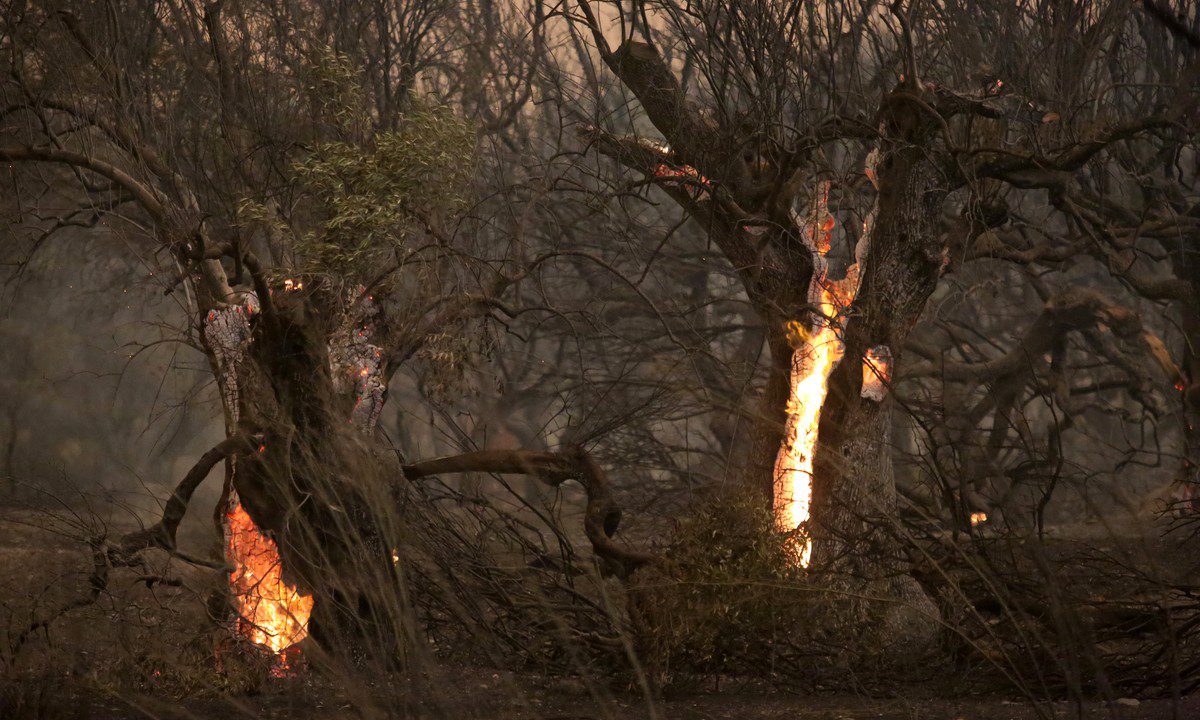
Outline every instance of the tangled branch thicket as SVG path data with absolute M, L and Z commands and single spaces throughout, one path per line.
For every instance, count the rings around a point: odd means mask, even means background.
M 443 667 L 582 677 L 646 693 L 729 684 L 811 691 L 934 685 L 951 694 L 1001 688 L 1029 700 L 1188 696 L 1200 689 L 1200 589 L 1195 558 L 1200 486 L 1199 32 L 1193 3 L 1048 0 L 561 2 L 126 0 L 109 5 L 57 0 L 0 8 L 0 144 L 9 232 L 0 252 L 10 313 L 0 320 L 0 476 L 7 477 L 5 515 L 31 547 L 55 535 L 83 553 L 39 593 L 24 579 L 4 596 L 0 670 L 24 708 L 42 701 L 33 677 L 84 657 L 58 634 L 103 643 L 89 689 L 181 696 L 240 695 L 302 678 L 333 678 L 382 715 Z M 305 605 L 299 650 L 277 656 L 248 640 L 233 516 L 277 555 L 275 579 Z M 812 448 L 797 446 L 801 378 L 823 382 Z M 836 359 L 816 378 L 808 355 L 820 337 L 833 336 Z M 791 458 L 807 452 L 804 487 L 780 491 Z M 161 638 L 187 638 L 187 651 L 170 658 Z M 70 391 L 37 384 L 49 374 L 71 378 Z

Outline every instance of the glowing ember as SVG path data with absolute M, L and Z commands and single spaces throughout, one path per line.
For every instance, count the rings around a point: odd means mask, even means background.
M 366 289 L 360 286 L 348 293 L 347 310 L 330 342 L 329 360 L 335 389 L 338 393 L 353 393 L 355 400 L 349 421 L 367 432 L 372 432 L 378 423 L 386 392 L 385 358 L 381 347 L 373 342 L 379 331 L 380 307 L 372 295 L 360 296 Z
M 283 580 L 277 544 L 259 530 L 233 492 L 230 498 L 230 509 L 226 515 L 226 551 L 229 562 L 235 568 L 230 578 L 232 596 L 238 613 L 237 628 L 240 635 L 277 653 L 281 653 L 307 636 L 307 623 L 313 607 L 313 597 L 301 593 Z
M 828 278 L 828 266 L 825 256 L 829 249 L 834 220 L 827 208 L 828 183 L 818 193 L 808 218 L 801 220 L 802 238 L 813 255 L 814 269 L 809 291 L 809 303 L 817 310 L 808 328 L 796 322 L 789 323 L 789 337 L 795 346 L 790 369 L 790 393 L 784 439 L 775 462 L 773 496 L 776 527 L 782 532 L 805 531 L 811 513 L 813 470 L 821 410 L 828 391 L 828 377 L 842 357 L 844 349 L 839 333 L 845 311 L 857 293 L 859 270 L 857 264 L 850 266 L 843 281 Z M 801 566 L 807 567 L 811 560 L 812 538 L 797 540 L 796 558 Z M 865 257 L 865 244 L 856 249 L 856 257 Z
M 283 281 L 284 291 L 297 291 L 302 290 L 304 286 L 302 281 L 289 278 Z
M 892 356 L 890 348 L 885 345 L 878 345 L 868 349 L 862 365 L 862 387 L 860 396 L 880 403 L 886 396 L 887 385 L 890 381 Z
M 984 512 L 972 512 L 970 515 L 970 522 L 972 526 L 977 526 L 988 521 L 988 515 Z
M 1176 479 L 1169 496 L 1168 507 L 1175 517 L 1182 518 L 1200 512 L 1200 483 L 1181 477 Z M 1192 474 L 1192 465 L 1185 460 L 1184 465 L 1184 472 L 1188 475 Z
M 698 201 L 707 198 L 708 194 L 709 181 L 694 168 L 687 165 L 677 168 L 672 167 L 664 163 L 660 163 L 654 170 L 654 175 L 662 181 L 664 185 L 669 187 L 682 186 L 691 198 Z

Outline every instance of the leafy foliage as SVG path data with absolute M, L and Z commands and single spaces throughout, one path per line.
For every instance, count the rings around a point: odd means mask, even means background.
M 805 587 L 803 572 L 794 564 L 788 538 L 775 531 L 769 506 L 759 494 L 743 490 L 727 491 L 700 505 L 677 527 L 667 554 L 674 562 L 665 579 L 648 590 L 646 630 L 657 663 L 666 674 L 725 674 L 741 672 L 751 675 L 772 674 L 772 667 L 790 656 L 805 624 L 804 617 L 812 614 L 814 594 Z
M 330 124 L 346 136 L 362 130 L 368 120 L 366 95 L 360 81 L 360 69 L 350 57 L 326 46 L 318 49 L 301 70 L 301 77 L 307 97 L 305 98 L 319 121 Z
M 307 271 L 363 278 L 369 272 L 378 270 L 380 262 L 404 255 L 403 247 L 419 232 L 438 233 L 435 229 L 461 212 L 468 203 L 468 188 L 475 165 L 475 131 L 472 124 L 435 99 L 412 97 L 407 110 L 392 127 L 371 131 L 363 130 L 374 126 L 353 63 L 328 50 L 316 57 L 307 79 L 312 103 L 323 119 L 334 126 L 337 139 L 315 142 L 306 156 L 293 165 L 294 177 L 304 199 L 312 201 L 310 230 L 298 239 L 296 249 Z
M 461 210 L 467 202 L 465 191 L 473 163 L 474 138 L 470 126 L 448 108 L 432 104 L 418 104 L 405 116 L 398 129 L 379 132 L 367 146 L 341 141 L 320 144 L 294 168 L 301 184 L 316 203 L 316 211 L 322 216 L 317 230 L 301 238 L 297 251 L 320 271 L 360 275 L 404 245 L 415 232 Z

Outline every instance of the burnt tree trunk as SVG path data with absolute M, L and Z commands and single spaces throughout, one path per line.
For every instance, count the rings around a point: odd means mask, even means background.
M 790 381 L 793 349 L 788 343 L 782 332 L 772 332 L 769 337 L 770 361 L 769 374 L 758 401 L 759 409 L 749 444 L 750 460 L 744 474 L 754 492 L 760 490 L 770 502 L 774 492 L 776 460 L 786 436 L 785 431 L 787 412 L 791 392 Z M 782 327 L 784 322 L 777 319 L 774 327 Z
M 1200 262 L 1195 259 L 1192 251 L 1187 242 L 1180 242 L 1172 249 L 1171 258 L 1175 274 L 1186 281 L 1189 292 L 1187 297 L 1178 304 L 1180 311 L 1180 327 L 1183 337 L 1181 352 L 1180 375 L 1177 385 L 1180 395 L 1179 409 L 1183 436 L 1183 454 L 1177 474 L 1175 487 L 1171 496 L 1172 510 L 1177 516 L 1192 517 L 1200 510 L 1200 381 L 1200 313 L 1197 301 L 1200 296 Z
M 881 116 L 880 157 L 876 169 L 879 192 L 864 273 L 844 333 L 845 355 L 830 377 L 828 396 L 820 418 L 813 493 L 814 569 L 863 581 L 910 606 L 907 611 L 889 610 L 886 625 L 906 624 L 910 634 L 928 635 L 937 625 L 919 616 L 937 612 L 922 591 L 908 575 L 888 530 L 895 525 L 896 496 L 890 440 L 895 402 L 890 391 L 880 402 L 862 396 L 863 360 L 869 347 L 886 346 L 891 352 L 894 367 L 902 360 L 905 342 L 936 286 L 943 259 L 937 220 L 950 183 L 929 149 L 937 124 L 917 103 L 918 89 L 902 85 L 884 101 Z M 903 636 L 905 628 L 891 627 Z
M 387 465 L 371 443 L 378 406 L 362 413 L 364 386 L 338 377 L 339 373 L 376 381 L 365 402 L 382 404 L 381 356 L 370 347 L 375 363 L 345 365 L 345 357 L 330 357 L 345 345 L 340 335 L 366 335 L 365 322 L 339 322 L 296 293 L 268 294 L 263 308 L 248 325 L 251 331 L 234 357 L 218 352 L 219 377 L 226 406 L 235 406 L 236 431 L 262 438 L 258 451 L 235 462 L 230 487 L 255 525 L 277 544 L 284 580 L 314 599 L 308 630 L 313 639 L 332 654 L 356 662 L 394 662 L 401 654 L 395 604 L 397 592 L 392 556 L 398 530 L 389 483 L 400 471 Z

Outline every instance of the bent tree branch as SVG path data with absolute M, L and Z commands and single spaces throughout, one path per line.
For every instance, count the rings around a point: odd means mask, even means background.
M 12 638 L 5 650 L 8 658 L 14 658 L 34 634 L 47 629 L 57 620 L 75 611 L 95 604 L 108 589 L 110 572 L 113 567 L 145 566 L 138 554 L 144 549 L 159 548 L 189 563 L 214 569 L 224 569 L 224 565 L 188 556 L 177 551 L 175 547 L 178 527 L 185 515 L 192 496 L 217 464 L 230 457 L 253 451 L 260 439 L 252 435 L 239 433 L 230 436 L 203 454 L 179 483 L 166 503 L 160 520 L 150 527 L 127 534 L 114 544 L 109 544 L 101 537 L 91 540 L 92 570 L 88 577 L 88 589 L 84 594 L 66 602 L 47 614 L 32 621 Z M 177 585 L 178 581 L 170 578 L 144 573 L 137 578 L 138 583 Z
M 121 169 L 92 155 L 54 148 L 38 147 L 0 147 L 0 160 L 9 161 L 35 161 L 64 164 L 92 171 L 104 177 L 129 192 L 139 204 L 156 220 L 160 221 L 164 219 L 167 213 L 165 204 L 156 192 Z
M 613 497 L 607 476 L 597 462 L 583 448 L 573 447 L 561 452 L 543 452 L 524 450 L 486 450 L 439 458 L 401 467 L 407 480 L 416 480 L 437 475 L 472 472 L 528 475 L 556 488 L 567 480 L 575 480 L 583 486 L 587 496 L 583 530 L 597 556 L 614 564 L 619 576 L 627 577 L 642 566 L 660 562 L 653 553 L 631 549 L 618 544 L 613 540 L 621 519 L 621 511 Z
M 185 515 L 192 496 L 216 465 L 227 458 L 251 452 L 258 438 L 250 435 L 238 433 L 230 436 L 202 455 L 177 486 L 165 506 L 161 520 L 153 526 L 125 535 L 111 552 L 119 553 L 123 564 L 128 564 L 135 553 L 148 548 L 159 548 L 175 554 L 176 534 L 180 523 Z M 221 567 L 205 561 L 184 557 L 188 562 L 213 567 Z

